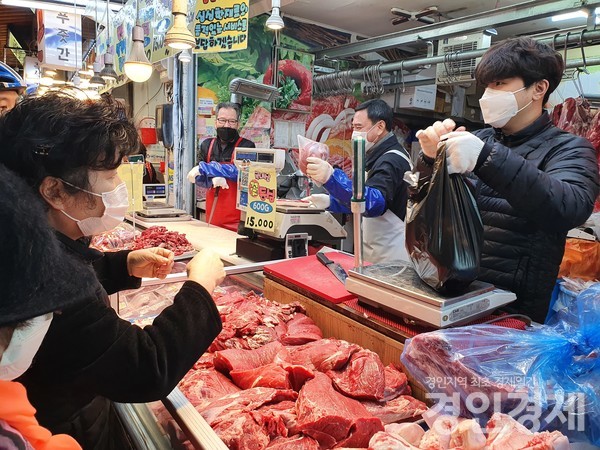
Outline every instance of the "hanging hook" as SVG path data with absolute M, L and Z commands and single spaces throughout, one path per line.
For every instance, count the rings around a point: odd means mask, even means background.
M 585 47 L 583 42 L 584 34 L 587 30 L 583 29 L 580 34 L 579 41 L 583 65 L 583 69 L 581 69 L 581 71 L 587 74 L 589 74 L 589 72 L 587 68 L 587 64 L 586 59 L 584 47 Z

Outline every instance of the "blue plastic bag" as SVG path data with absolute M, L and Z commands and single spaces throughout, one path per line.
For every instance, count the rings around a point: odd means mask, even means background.
M 575 302 L 576 311 L 552 325 L 538 325 L 526 330 L 517 330 L 491 325 L 478 325 L 437 331 L 418 335 L 406 342 L 401 359 L 409 373 L 423 385 L 438 408 L 444 412 L 476 419 L 483 426 L 495 411 L 509 414 L 532 431 L 558 430 L 574 441 L 586 441 L 600 446 L 600 282 L 579 294 Z

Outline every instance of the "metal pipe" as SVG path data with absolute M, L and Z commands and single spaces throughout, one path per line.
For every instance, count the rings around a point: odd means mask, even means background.
M 366 209 L 365 200 L 365 152 L 366 138 L 360 136 L 352 139 L 353 151 L 353 190 L 351 202 L 351 211 L 353 214 L 353 228 L 354 260 L 355 270 L 360 271 L 363 265 L 363 241 L 362 216 Z
M 437 40 L 456 35 L 462 35 L 470 31 L 506 26 L 552 16 L 558 11 L 565 12 L 578 10 L 583 6 L 590 8 L 600 5 L 600 0 L 592 0 L 584 2 L 569 0 L 539 1 L 535 0 L 504 7 L 438 23 L 367 39 L 357 42 L 326 49 L 315 52 L 317 60 L 344 58 L 371 52 L 384 50 L 419 41 Z
M 481 57 L 488 49 L 481 49 L 454 53 L 446 55 L 410 59 L 383 64 L 378 68 L 382 72 L 392 72 L 401 70 L 409 72 L 419 69 L 426 65 L 448 62 L 449 63 L 471 59 L 475 59 Z M 580 44 L 581 39 L 581 33 L 574 34 L 570 33 L 567 35 L 558 35 L 552 38 L 539 39 L 539 41 L 555 47 L 560 50 L 564 47 L 566 39 L 566 45 L 573 44 Z M 600 30 L 585 31 L 582 45 L 586 46 L 593 45 L 600 43 Z M 350 77 L 359 80 L 363 80 L 364 68 L 348 70 Z M 586 58 L 585 65 L 598 65 L 598 62 L 592 63 L 599 58 Z M 573 61 L 567 63 L 567 67 L 574 67 L 583 66 L 583 60 L 576 60 L 579 65 L 572 65 Z M 335 74 L 327 74 L 314 77 L 318 80 Z M 407 81 L 406 85 L 415 85 L 416 83 L 409 84 Z

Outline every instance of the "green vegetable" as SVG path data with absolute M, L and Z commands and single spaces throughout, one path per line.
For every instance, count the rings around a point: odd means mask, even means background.
M 293 101 L 299 98 L 301 92 L 299 88 L 293 78 L 289 77 L 285 77 L 282 71 L 278 72 L 280 83 L 280 87 L 278 88 L 280 95 L 276 102 L 276 108 L 285 109 L 289 108 Z

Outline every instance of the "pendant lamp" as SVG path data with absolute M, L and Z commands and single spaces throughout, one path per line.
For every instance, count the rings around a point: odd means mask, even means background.
M 194 47 L 196 43 L 194 37 L 187 27 L 187 0 L 173 0 L 172 6 L 173 22 L 173 26 L 170 28 L 165 37 L 165 43 L 171 48 L 178 50 L 190 49 Z
M 111 25 L 110 20 L 110 13 L 109 0 L 107 0 L 106 4 L 107 12 L 106 10 L 107 18 L 107 53 L 104 54 L 104 68 L 101 70 L 100 75 L 105 81 L 109 82 L 113 82 L 117 80 L 118 76 L 114 69 L 114 61 L 112 53 L 110 53 L 110 29 Z
M 96 53 L 95 59 L 93 65 L 93 75 L 90 79 L 89 86 L 93 88 L 99 88 L 104 87 L 106 83 L 104 79 L 100 76 L 101 68 L 101 62 L 99 61 L 99 57 Z M 97 0 L 95 0 L 94 4 L 95 10 L 95 44 L 97 50 L 98 40 L 98 15 L 97 13 L 98 9 Z
M 136 0 L 136 24 L 132 31 L 132 38 L 133 42 L 130 54 L 127 60 L 124 64 L 124 71 L 128 78 L 135 82 L 144 82 L 148 80 L 152 74 L 152 65 L 145 54 L 144 47 L 144 31 L 139 22 L 139 0 Z
M 280 0 L 272 0 L 272 9 L 271 16 L 267 19 L 266 24 L 267 28 L 274 30 L 279 30 L 283 29 L 285 25 L 283 20 L 280 15 Z

